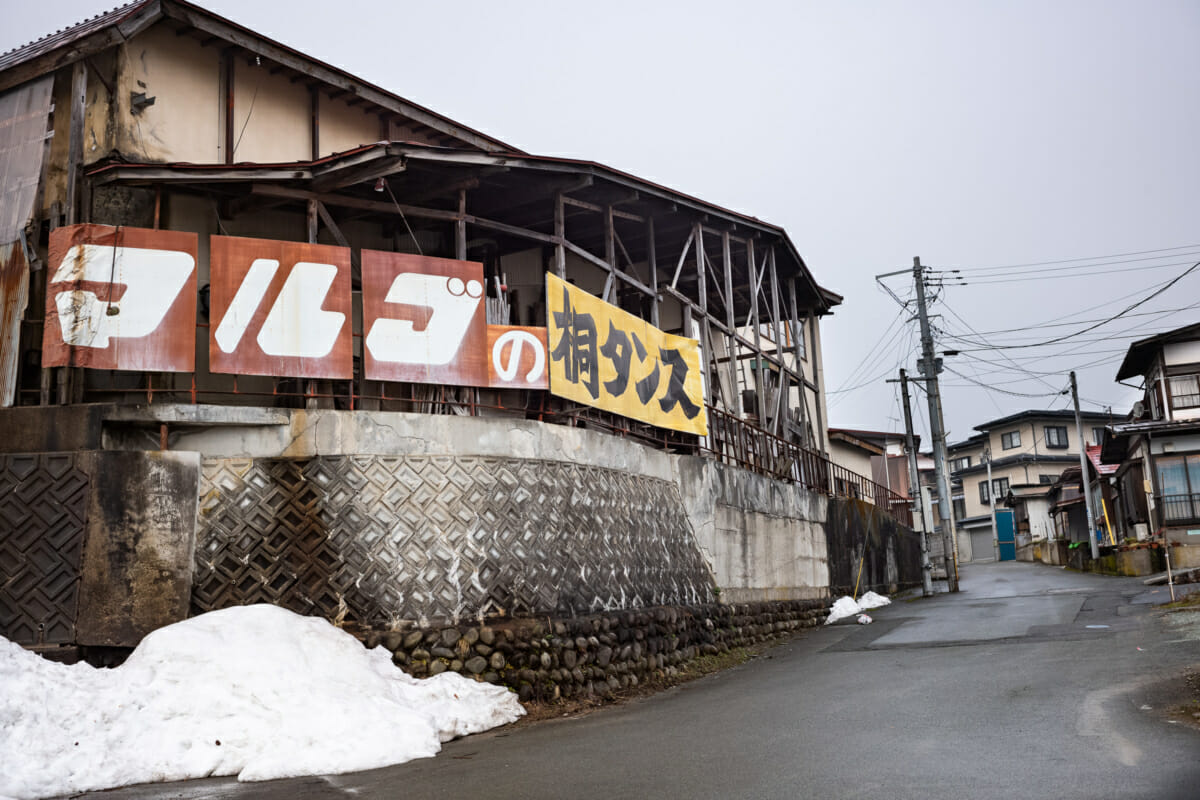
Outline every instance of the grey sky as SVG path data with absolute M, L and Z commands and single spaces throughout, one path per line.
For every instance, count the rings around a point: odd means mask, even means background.
M 983 337 L 994 342 L 1041 341 L 1085 325 L 1036 329 L 1037 323 L 1109 317 L 1200 258 L 1200 232 L 1196 189 L 1200 182 L 1200 4 L 1189 2 L 729 2 L 485 3 L 399 3 L 207 0 L 202 4 L 229 18 L 531 152 L 597 160 L 785 227 L 820 283 L 844 295 L 845 302 L 823 326 L 827 387 L 863 386 L 830 397 L 833 426 L 900 429 L 894 386 L 882 382 L 902 364 L 914 369 L 908 324 L 887 329 L 900 308 L 874 284 L 874 274 L 909 267 L 915 254 L 932 266 L 975 267 L 1031 263 L 1180 247 L 1156 260 L 1100 259 L 1111 264 L 1065 273 L 1070 279 L 1032 280 L 1030 268 L 975 273 L 973 285 L 948 289 L 937 308 L 955 333 L 967 330 L 946 306 L 977 330 L 1029 329 Z M 1067 385 L 1066 370 L 1108 358 L 1080 371 L 1081 394 L 1124 415 L 1137 393 L 1113 383 L 1122 352 L 1130 340 L 1200 320 L 1199 306 L 1176 314 L 1132 317 L 1056 348 L 1010 351 L 1022 367 L 1048 372 L 1043 382 L 962 356 L 946 360 L 955 370 L 1009 392 L 1050 393 Z M 945 413 L 952 441 L 970 436 L 972 425 L 1024 408 L 1065 406 L 1064 396 L 1020 397 L 983 390 L 945 372 Z M 11 48 L 113 6 L 100 0 L 27 4 L 5 0 L 0 49 Z M 1200 304 L 1199 269 L 1138 312 Z M 902 276 L 888 282 L 903 298 L 912 287 Z M 1005 357 L 993 351 L 976 354 L 997 363 Z M 1078 347 L 1060 359 L 1045 356 Z

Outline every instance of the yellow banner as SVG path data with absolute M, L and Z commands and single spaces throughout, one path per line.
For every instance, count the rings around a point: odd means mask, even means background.
M 547 273 L 550 391 L 558 396 L 660 427 L 706 436 L 707 418 L 703 397 L 698 340 L 665 333 L 636 317 Z

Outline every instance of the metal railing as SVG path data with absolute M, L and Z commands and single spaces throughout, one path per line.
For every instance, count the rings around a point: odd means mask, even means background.
M 1200 494 L 1159 495 L 1157 501 L 1162 510 L 1164 522 L 1179 522 L 1200 520 Z
M 886 487 L 835 463 L 816 452 L 784 439 L 709 405 L 709 434 L 702 447 L 723 462 L 828 495 L 865 500 L 873 504 L 907 526 L 912 527 L 911 501 Z

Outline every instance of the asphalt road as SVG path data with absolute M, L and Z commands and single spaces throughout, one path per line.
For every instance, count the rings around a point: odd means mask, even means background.
M 958 594 L 896 603 L 872 613 L 873 625 L 841 624 L 810 632 L 742 666 L 640 701 L 579 717 L 479 735 L 449 743 L 437 757 L 364 773 L 253 784 L 220 779 L 137 787 L 89 796 L 106 798 L 363 798 L 821 798 L 1200 798 L 1200 727 L 1168 722 L 1164 712 L 1186 667 L 1200 668 L 1200 612 L 1165 613 L 1150 604 L 1164 602 L 1166 589 L 1148 590 L 1139 580 L 1083 575 L 1040 565 L 1005 563 L 967 567 Z

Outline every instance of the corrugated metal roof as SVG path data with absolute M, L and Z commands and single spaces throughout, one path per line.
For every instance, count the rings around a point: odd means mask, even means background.
M 42 37 L 31 42 L 0 54 L 0 71 L 53 51 L 121 21 L 154 0 L 136 0 L 85 20 L 81 22 Z
M 1120 465 L 1106 464 L 1101 461 L 1101 445 L 1095 445 L 1086 447 L 1087 457 L 1099 476 L 1106 476 L 1115 474 Z

